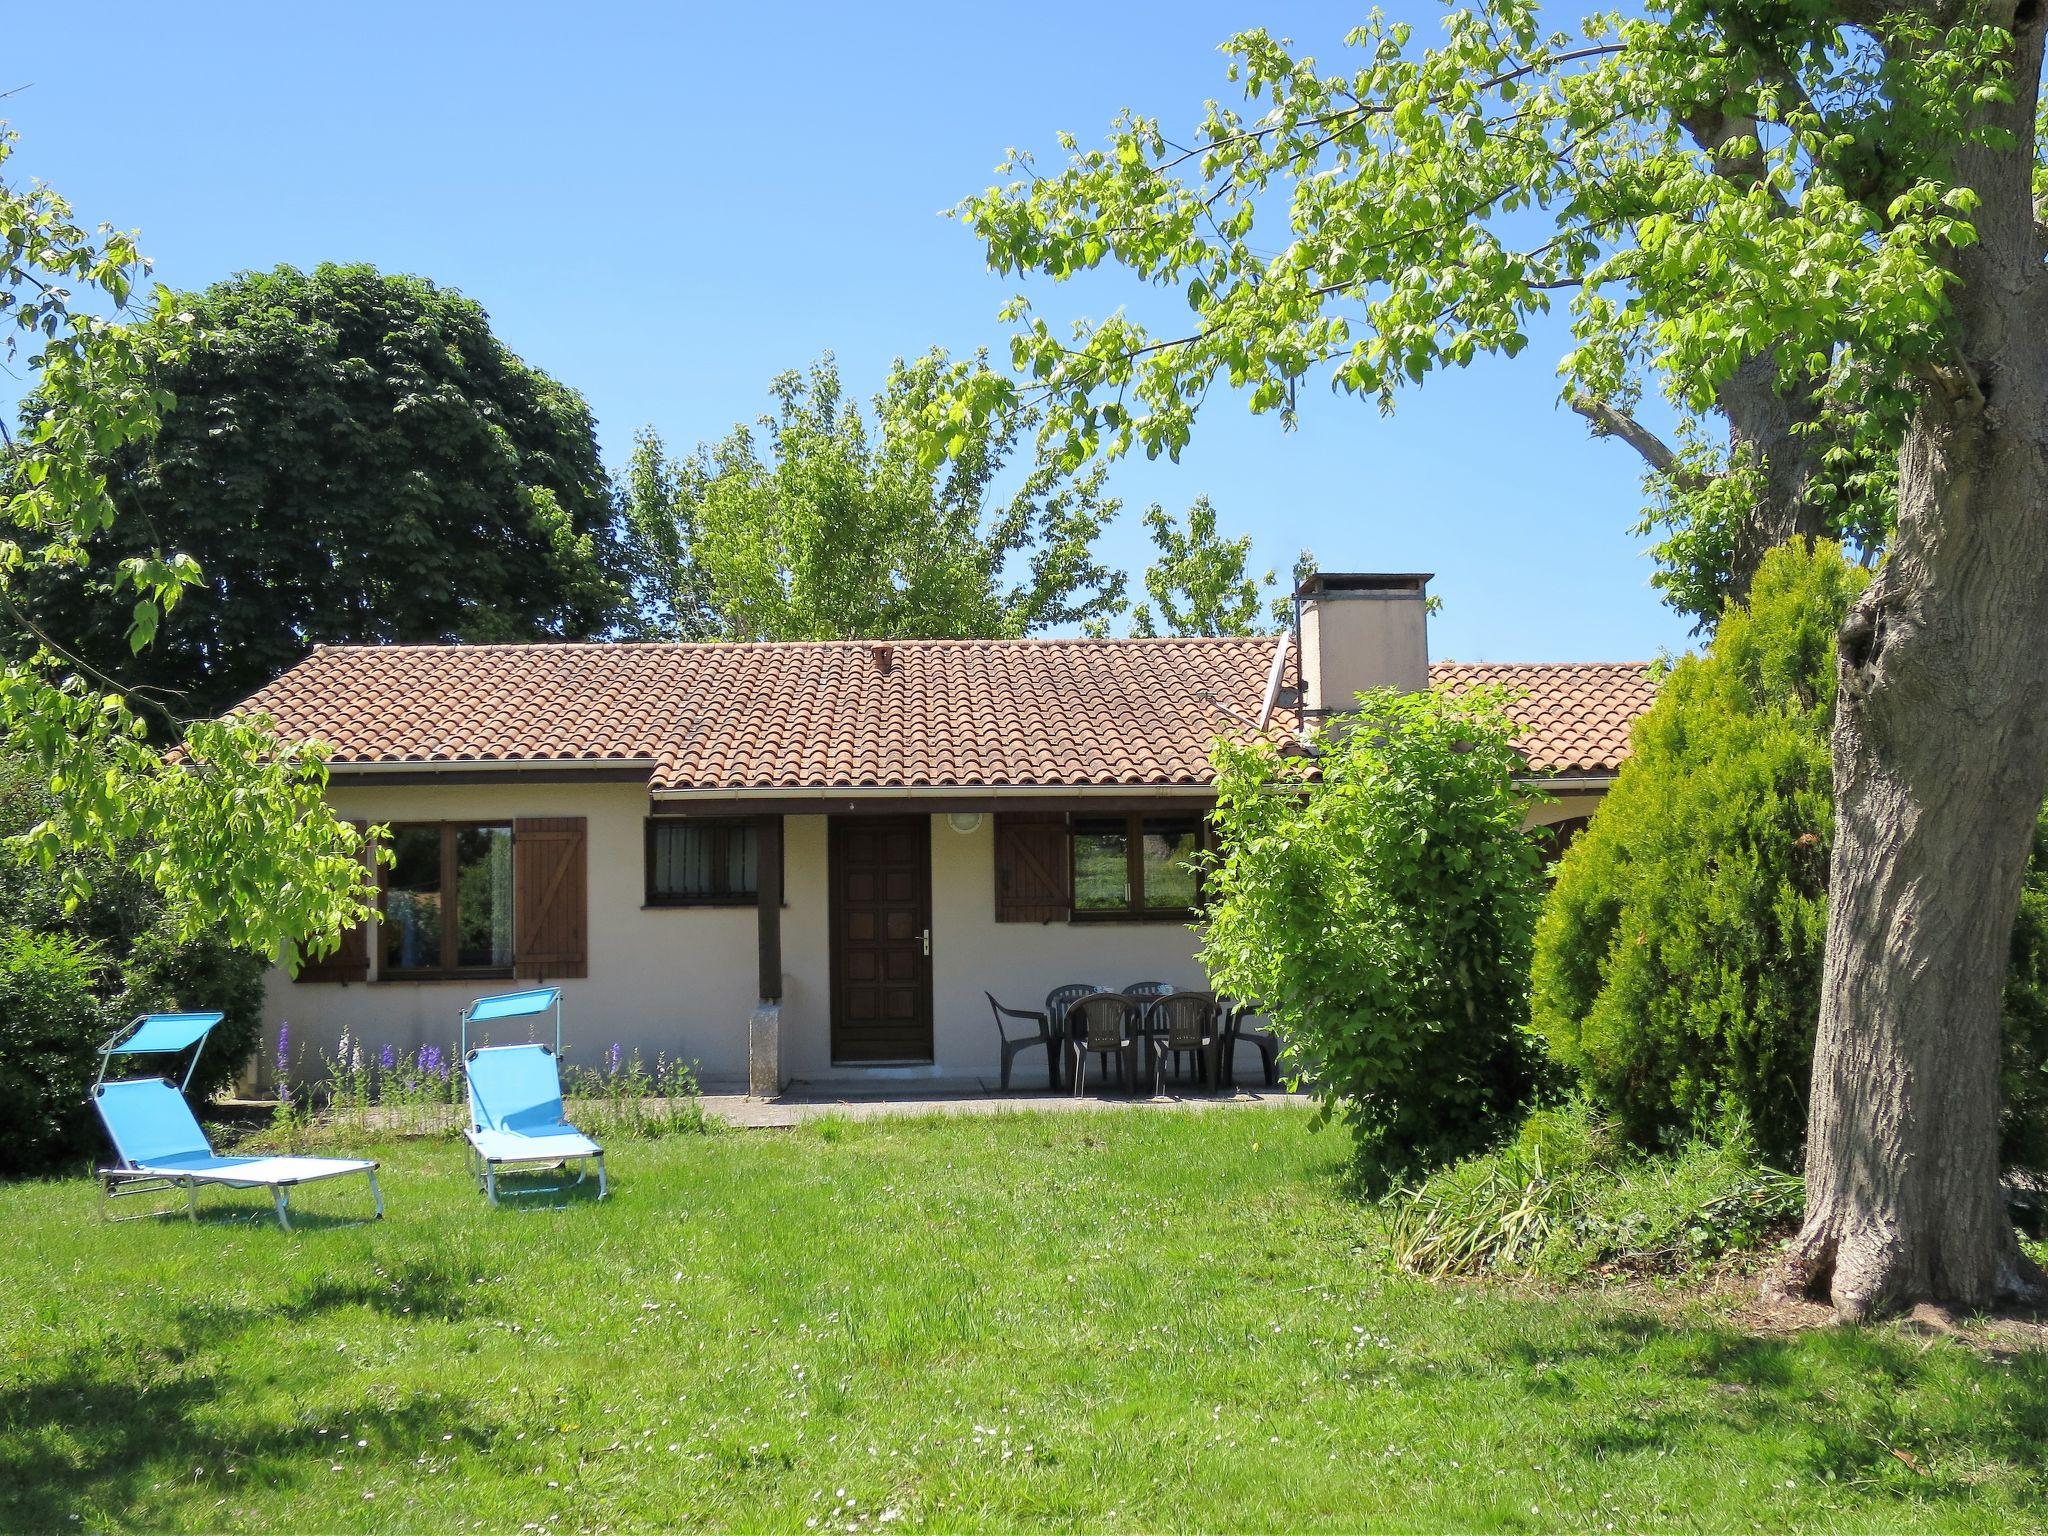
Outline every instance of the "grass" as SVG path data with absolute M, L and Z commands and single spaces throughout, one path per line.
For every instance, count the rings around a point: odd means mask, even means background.
M 362 1200 L 348 1181 L 306 1190 L 298 1235 L 237 1218 L 256 1198 L 213 1195 L 204 1220 L 99 1224 L 85 1179 L 0 1187 L 0 1286 L 0 1529 L 584 1530 L 741 1527 L 797 1531 L 1069 1526 L 1121 1530 L 1335 1528 L 2040 1528 L 2048 1480 L 2048 1355 L 2000 1358 L 1887 1329 L 1751 1337 L 1708 1301 L 1684 1308 L 1585 1291 L 1533 1296 L 1496 1284 L 1430 1285 L 1393 1268 L 1377 1211 L 1347 1195 L 1342 1142 L 1292 1110 L 821 1123 L 795 1132 L 664 1138 L 614 1148 L 615 1200 L 550 1210 L 488 1211 L 445 1140 L 381 1147 L 391 1217 L 379 1226 L 324 1225 Z

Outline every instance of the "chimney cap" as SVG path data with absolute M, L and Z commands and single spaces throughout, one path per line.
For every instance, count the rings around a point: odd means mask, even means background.
M 1296 595 L 1303 598 L 1341 597 L 1349 595 L 1421 595 L 1435 573 L 1355 573 L 1318 571 L 1306 575 L 1297 586 Z

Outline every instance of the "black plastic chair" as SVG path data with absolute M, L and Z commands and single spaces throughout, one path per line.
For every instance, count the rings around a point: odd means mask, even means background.
M 1098 992 L 1078 999 L 1068 1005 L 1067 1016 L 1072 1034 L 1070 1044 L 1074 1095 L 1078 1096 L 1085 1090 L 1086 1060 L 1091 1055 L 1103 1056 L 1106 1077 L 1110 1058 L 1114 1058 L 1120 1085 L 1133 1092 L 1137 1075 L 1133 1046 L 1134 1006 L 1131 999 L 1120 993 Z
M 1129 984 L 1120 989 L 1125 996 L 1146 999 L 1157 999 L 1172 995 L 1178 990 L 1173 983 L 1154 980 Z
M 1058 1089 L 1060 1044 L 1045 1013 L 1010 1008 L 998 1002 L 991 993 L 984 992 L 993 1010 L 1001 1044 L 1000 1091 L 1009 1091 L 1014 1057 L 1041 1045 L 1046 1049 L 1050 1089 Z M 1004 1027 L 1005 1018 L 1036 1024 L 1036 1033 L 1012 1037 Z
M 1167 1059 L 1171 1056 L 1178 1076 L 1182 1057 L 1192 1058 L 1198 1079 L 1212 1085 L 1219 1083 L 1222 1037 L 1216 1000 L 1206 992 L 1178 991 L 1153 1001 L 1147 1011 L 1148 1030 L 1151 1036 L 1154 1096 L 1162 1095 Z
M 1234 1060 L 1236 1047 L 1240 1042 L 1248 1044 L 1259 1052 L 1265 1087 L 1277 1087 L 1277 1065 L 1278 1043 L 1277 1036 L 1270 1032 L 1244 1029 L 1244 1021 L 1255 1013 L 1248 1003 L 1233 999 L 1224 1003 L 1220 1083 L 1234 1090 L 1235 1084 Z
M 1067 983 L 1054 988 L 1045 998 L 1045 1011 L 1054 1034 L 1059 1043 L 1059 1055 L 1064 1060 L 1066 1042 L 1071 1038 L 1066 1016 L 1069 1005 L 1080 998 L 1108 990 L 1096 983 Z

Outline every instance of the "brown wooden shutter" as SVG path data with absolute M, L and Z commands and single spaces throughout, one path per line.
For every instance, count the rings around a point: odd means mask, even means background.
M 514 826 L 515 966 L 519 977 L 538 980 L 587 977 L 586 819 L 581 817 L 517 819 Z
M 1058 815 L 997 814 L 994 828 L 995 920 L 999 922 L 1050 922 L 1067 920 L 1071 914 L 1070 867 L 1066 818 Z
M 340 934 L 339 945 L 333 952 L 322 957 L 306 959 L 294 980 L 300 982 L 337 982 L 366 981 L 368 977 L 368 945 L 369 923 L 365 921 L 346 929 Z M 358 821 L 350 823 L 360 835 L 366 830 L 367 823 Z M 367 859 L 369 850 L 366 844 L 361 853 Z

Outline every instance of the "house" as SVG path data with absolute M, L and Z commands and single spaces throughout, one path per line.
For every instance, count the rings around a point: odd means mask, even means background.
M 1581 823 L 1614 777 L 1655 684 L 1644 664 L 1472 665 L 1428 662 L 1426 576 L 1318 575 L 1302 585 L 1292 634 L 1264 638 L 323 647 L 246 702 L 291 738 L 319 737 L 333 747 L 330 800 L 341 817 L 390 825 L 396 864 L 381 872 L 381 917 L 294 978 L 271 972 L 266 1021 L 326 1049 L 345 1031 L 371 1048 L 447 1043 L 465 1000 L 528 979 L 562 982 L 570 1045 L 590 1061 L 611 1044 L 698 1062 L 707 1084 L 843 1077 L 961 1078 L 992 1073 L 996 1042 L 983 992 L 1028 1007 L 1062 981 L 1202 983 L 1191 919 L 1214 736 L 1260 730 L 1295 739 L 1369 687 L 1506 683 L 1527 694 L 1517 710 L 1529 772 L 1555 795 L 1534 818 L 1564 828 Z

